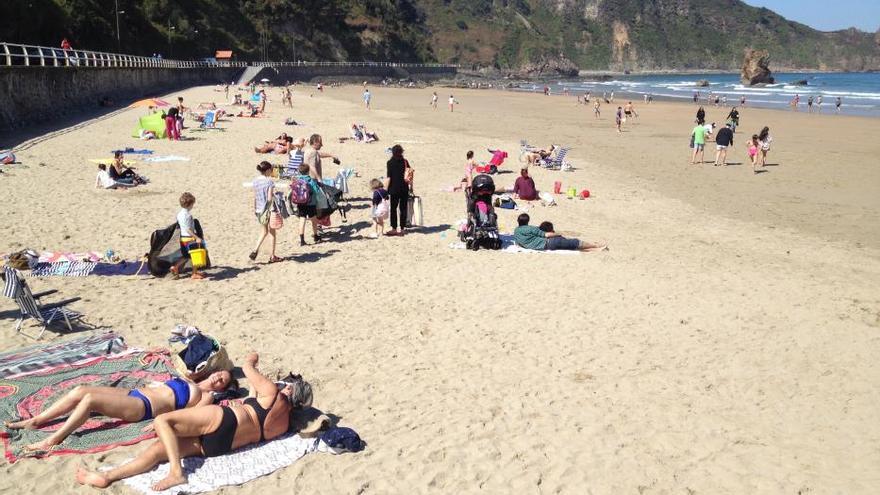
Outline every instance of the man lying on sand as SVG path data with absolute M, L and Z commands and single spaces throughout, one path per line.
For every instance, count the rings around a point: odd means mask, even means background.
M 296 374 L 290 382 L 282 382 L 277 385 L 257 370 L 258 354 L 253 352 L 246 357 L 242 369 L 256 395 L 247 398 L 241 403 L 233 402 L 228 406 L 211 405 L 190 409 L 179 410 L 160 415 L 153 423 L 159 439 L 132 461 L 108 471 L 89 471 L 81 467 L 77 471 L 75 476 L 78 483 L 104 488 L 118 480 L 128 478 L 148 471 L 160 463 L 169 461 L 170 469 L 168 476 L 152 486 L 154 491 L 161 491 L 187 482 L 181 463 L 182 458 L 197 456 L 213 457 L 226 454 L 242 447 L 281 436 L 290 430 L 291 411 L 311 406 L 312 400 L 312 390 L 310 384 Z
M 27 429 L 34 430 L 57 418 L 70 414 L 61 428 L 42 441 L 26 446 L 26 450 L 43 451 L 59 445 L 72 433 L 89 419 L 92 413 L 98 413 L 108 417 L 121 419 L 128 422 L 137 422 L 151 419 L 166 412 L 210 404 L 213 398 L 211 392 L 221 392 L 235 382 L 230 372 L 225 370 L 213 373 L 203 380 L 197 383 L 185 378 L 176 378 L 163 382 L 154 382 L 147 386 L 135 390 L 113 387 L 78 386 L 37 416 L 29 419 L 4 423 L 8 429 Z
M 573 238 L 571 239 L 566 238 L 554 232 L 551 223 L 547 232 L 539 228 L 529 225 L 530 218 L 528 214 L 523 213 L 517 217 L 518 226 L 514 231 L 515 244 L 526 249 L 541 250 L 574 250 L 587 251 L 602 250 L 606 249 L 606 244 L 595 244 Z

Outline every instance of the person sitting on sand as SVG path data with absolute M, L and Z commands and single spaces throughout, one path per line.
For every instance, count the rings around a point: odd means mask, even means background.
M 228 406 L 212 405 L 191 409 L 174 411 L 159 416 L 154 422 L 154 427 L 159 439 L 132 461 L 108 471 L 88 471 L 81 468 L 76 471 L 76 480 L 81 484 L 104 488 L 118 480 L 128 478 L 148 471 L 160 463 L 168 461 L 170 469 L 168 475 L 152 486 L 153 491 L 161 491 L 187 482 L 180 459 L 193 456 L 215 457 L 223 455 L 245 446 L 273 439 L 287 433 L 291 425 L 292 411 L 311 406 L 313 398 L 311 385 L 298 375 L 293 375 L 289 381 L 276 384 L 257 370 L 259 355 L 253 351 L 246 358 L 242 369 L 255 394 L 241 403 L 233 402 Z
M 353 123 L 350 131 L 351 135 L 351 139 L 357 142 L 360 142 L 364 140 L 364 135 L 357 124 Z
M 146 182 L 145 180 L 135 172 L 133 168 L 124 166 L 123 152 L 118 150 L 114 152 L 114 160 L 108 169 L 108 173 L 110 178 L 121 184 L 132 185 L 138 185 Z
M 138 422 L 148 420 L 170 411 L 207 405 L 211 403 L 213 398 L 211 392 L 220 392 L 227 389 L 230 385 L 237 385 L 230 371 L 216 371 L 198 383 L 186 378 L 173 378 L 164 382 L 153 382 L 146 386 L 134 390 L 115 387 L 79 385 L 38 415 L 30 419 L 4 423 L 8 429 L 38 429 L 54 419 L 69 415 L 64 424 L 47 438 L 36 443 L 25 446 L 27 450 L 44 451 L 62 443 L 66 438 L 89 419 L 93 412 L 112 418 L 116 418 L 129 422 Z
M 119 182 L 111 178 L 107 170 L 107 164 L 99 164 L 98 167 L 99 170 L 96 177 L 95 186 L 96 188 L 111 189 L 135 187 L 133 183 L 127 183 Z
M 524 156 L 528 165 L 536 165 L 540 161 L 549 159 L 553 154 L 556 150 L 557 147 L 553 144 L 547 149 L 542 149 L 530 150 L 526 152 Z
M 364 138 L 364 143 L 369 143 L 374 142 L 379 140 L 378 136 L 376 133 L 368 131 L 363 124 L 358 127 L 363 134 Z
M 521 169 L 520 176 L 516 180 L 513 189 L 513 191 L 515 198 L 527 201 L 532 201 L 538 199 L 538 193 L 535 186 L 534 180 L 528 174 L 528 165 L 523 165 Z
M 282 133 L 279 137 L 271 141 L 265 141 L 263 145 L 259 145 L 254 148 L 255 152 L 263 154 L 267 153 L 284 154 L 289 153 L 293 139 L 285 133 Z
M 514 237 L 516 245 L 526 249 L 539 250 L 572 250 L 589 251 L 606 249 L 606 245 L 595 244 L 575 239 L 568 239 L 552 231 L 546 232 L 537 227 L 529 225 L 530 218 L 528 214 L 524 213 L 519 215 L 517 219 L 518 225 L 514 231 Z

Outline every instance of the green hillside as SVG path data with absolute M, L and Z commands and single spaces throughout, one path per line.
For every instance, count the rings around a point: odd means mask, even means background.
M 751 7 L 738 0 L 144 0 L 119 0 L 122 52 L 144 54 L 159 52 L 169 58 L 200 58 L 210 56 L 217 49 L 233 49 L 241 60 L 349 60 L 442 61 L 510 70 L 540 59 L 567 59 L 582 69 L 609 70 L 697 69 L 738 69 L 744 47 L 769 49 L 774 70 L 786 68 L 837 70 L 880 70 L 880 36 L 853 30 L 825 33 L 788 20 L 766 9 Z M 113 0 L 16 0 L 0 2 L 0 31 L 4 40 L 56 46 L 65 35 L 78 47 L 114 51 L 117 45 Z

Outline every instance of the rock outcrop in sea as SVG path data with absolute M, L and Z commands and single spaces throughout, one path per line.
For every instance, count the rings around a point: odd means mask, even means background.
M 526 79 L 548 77 L 578 77 L 579 69 L 574 63 L 563 56 L 543 56 L 535 61 L 524 63 L 510 76 Z
M 744 58 L 741 73 L 741 82 L 746 85 L 767 84 L 775 83 L 769 68 L 770 54 L 765 50 L 755 50 L 747 48 L 744 53 Z

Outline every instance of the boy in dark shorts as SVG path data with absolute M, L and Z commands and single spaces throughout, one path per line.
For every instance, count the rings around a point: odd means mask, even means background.
M 524 213 L 517 216 L 518 226 L 514 231 L 515 243 L 519 246 L 527 249 L 540 250 L 576 250 L 585 251 L 602 250 L 606 249 L 606 245 L 595 244 L 575 239 L 568 239 L 556 233 L 552 230 L 552 225 L 546 222 L 542 225 L 550 231 L 545 231 L 538 227 L 528 225 L 531 217 Z
M 308 183 L 311 190 L 311 198 L 307 204 L 301 204 L 297 205 L 297 215 L 301 220 L 299 234 L 301 247 L 306 245 L 304 236 L 307 221 L 311 221 L 313 234 L 314 243 L 320 242 L 317 226 L 317 203 L 318 185 L 314 178 L 309 175 L 311 168 L 308 163 L 300 163 L 298 170 L 299 174 L 292 179 L 295 181 L 302 180 Z
M 177 221 L 180 231 L 180 249 L 182 257 L 171 269 L 172 274 L 174 278 L 178 278 L 181 270 L 190 259 L 189 245 L 193 243 L 201 245 L 203 240 L 195 233 L 194 222 L 191 212 L 196 200 L 194 196 L 189 192 L 185 192 L 180 197 L 179 202 L 181 209 L 177 215 Z M 191 278 L 196 280 L 205 278 L 205 276 L 199 272 L 197 267 L 193 265 L 192 274 Z

